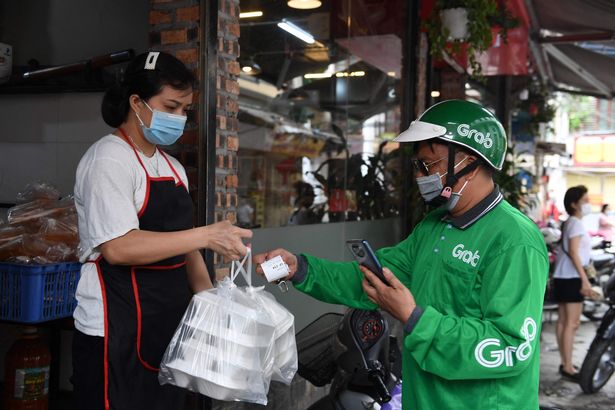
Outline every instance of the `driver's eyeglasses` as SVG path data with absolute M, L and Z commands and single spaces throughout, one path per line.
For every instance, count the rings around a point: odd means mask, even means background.
M 412 159 L 411 162 L 415 170 L 416 171 L 420 172 L 425 175 L 429 175 L 429 167 L 447 158 L 447 156 L 446 156 L 431 162 L 427 163 L 426 163 L 418 159 Z

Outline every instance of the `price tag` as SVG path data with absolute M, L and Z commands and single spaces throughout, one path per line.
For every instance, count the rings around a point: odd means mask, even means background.
M 261 266 L 266 277 L 268 282 L 273 282 L 288 276 L 289 272 L 289 268 L 283 260 L 281 256 L 277 256 L 261 264 Z

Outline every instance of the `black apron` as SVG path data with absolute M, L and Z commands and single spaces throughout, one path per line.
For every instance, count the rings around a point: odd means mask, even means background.
M 182 409 L 186 391 L 170 385 L 161 386 L 158 381 L 158 368 L 164 353 L 188 305 L 192 295 L 187 278 L 185 254 L 143 266 L 127 266 L 111 265 L 101 258 L 96 261 L 105 310 L 104 365 L 104 408 L 113 410 L 126 409 Z M 168 232 L 193 228 L 193 208 L 192 199 L 177 173 L 164 153 L 159 151 L 171 168 L 179 183 L 172 177 L 150 177 L 134 146 L 130 142 L 125 133 L 120 130 L 125 139 L 132 147 L 147 176 L 146 196 L 142 207 L 138 214 L 140 229 L 145 231 Z

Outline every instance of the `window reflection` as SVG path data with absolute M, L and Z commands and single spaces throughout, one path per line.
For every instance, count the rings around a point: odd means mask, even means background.
M 240 0 L 241 12 L 263 12 L 259 17 L 241 18 L 241 60 L 239 115 L 239 192 L 238 221 L 241 226 L 265 227 L 375 219 L 397 215 L 399 207 L 400 166 L 397 145 L 389 141 L 399 133 L 403 18 L 405 2 L 398 0 L 350 0 L 322 1 L 320 7 L 304 10 L 289 7 L 286 1 L 258 1 Z

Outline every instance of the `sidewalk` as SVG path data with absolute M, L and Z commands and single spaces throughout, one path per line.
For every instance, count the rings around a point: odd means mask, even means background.
M 551 319 L 551 323 L 543 323 L 541 350 L 540 399 L 541 406 L 550 406 L 568 410 L 574 410 L 615 409 L 615 375 L 598 393 L 591 395 L 585 395 L 577 384 L 561 379 L 558 373 L 560 359 L 555 336 L 555 323 L 558 314 L 554 313 Z M 575 340 L 573 356 L 573 362 L 580 367 L 589 346 L 594 337 L 598 322 L 582 321 Z M 549 313 L 545 311 L 545 319 L 549 319 Z

